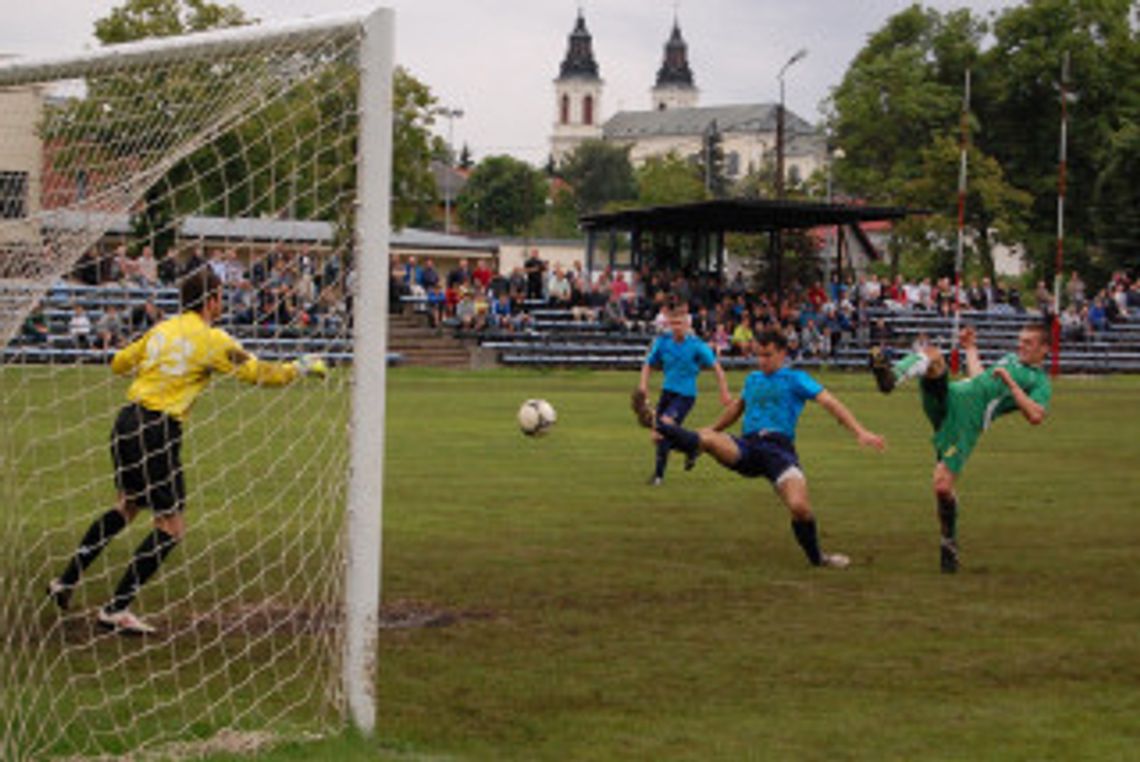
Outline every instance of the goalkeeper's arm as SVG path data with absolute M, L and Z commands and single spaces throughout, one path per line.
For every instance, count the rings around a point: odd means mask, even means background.
M 283 362 L 264 361 L 257 358 L 239 347 L 235 346 L 227 350 L 225 362 L 219 370 L 228 373 L 243 382 L 253 385 L 275 387 L 288 385 L 299 377 L 312 376 L 323 378 L 328 375 L 328 367 L 324 360 L 316 355 L 305 355 L 295 361 Z

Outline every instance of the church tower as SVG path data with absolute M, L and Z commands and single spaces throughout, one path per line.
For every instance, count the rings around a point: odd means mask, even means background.
M 551 154 L 556 166 L 585 139 L 599 139 L 603 136 L 600 120 L 600 101 L 603 82 L 592 49 L 592 38 L 586 27 L 582 11 L 579 10 L 576 24 L 569 38 L 568 50 L 561 64 L 559 77 L 555 81 L 555 122 L 551 140 Z
M 659 110 L 696 107 L 699 93 L 693 82 L 693 76 L 687 57 L 687 46 L 682 37 L 678 22 L 675 16 L 671 35 L 665 46 L 664 59 L 657 73 L 656 83 L 651 91 L 652 109 Z

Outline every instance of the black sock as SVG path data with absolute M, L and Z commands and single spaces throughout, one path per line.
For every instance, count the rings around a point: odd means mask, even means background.
M 822 565 L 822 556 L 819 546 L 817 526 L 813 517 L 805 520 L 797 519 L 792 519 L 792 528 L 797 540 L 811 564 L 817 566 Z
M 958 507 L 956 496 L 952 495 L 948 497 L 938 496 L 937 501 L 937 510 L 940 523 L 941 533 L 942 538 L 956 543 L 957 537 L 956 527 Z
M 174 549 L 178 542 L 176 538 L 160 529 L 155 528 L 144 540 L 136 550 L 135 554 L 116 590 L 112 602 L 105 607 L 107 611 L 113 613 L 127 609 L 140 589 L 158 569 L 168 554 Z
M 663 436 L 668 443 L 687 454 L 693 454 L 698 452 L 700 447 L 700 439 L 697 433 L 683 428 L 675 424 L 665 423 L 659 420 L 656 427 L 657 432 Z
M 663 478 L 665 473 L 668 456 L 672 446 L 668 440 L 663 440 L 656 445 L 655 469 L 654 474 L 657 478 Z
M 118 510 L 112 508 L 92 523 L 83 537 L 77 550 L 59 580 L 64 586 L 71 587 L 78 582 L 82 573 L 98 556 L 106 546 L 127 524 L 125 516 Z

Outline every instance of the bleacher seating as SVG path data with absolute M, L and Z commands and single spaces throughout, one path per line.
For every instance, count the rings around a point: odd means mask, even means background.
M 495 354 L 502 365 L 613 368 L 639 368 L 652 336 L 643 332 L 612 332 L 599 322 L 575 321 L 568 310 L 552 308 L 540 301 L 526 303 L 533 320 L 526 331 L 515 333 L 500 331 L 464 332 L 451 322 L 446 324 L 459 336 Z M 129 310 L 151 300 L 167 314 L 177 311 L 177 291 L 172 288 L 140 288 L 113 286 L 56 285 L 48 290 L 41 304 L 49 329 L 48 341 L 33 343 L 18 335 L 3 351 L 4 363 L 102 363 L 110 360 L 106 351 L 76 347 L 68 335 L 68 324 L 76 304 L 84 306 L 94 327 L 108 306 Z M 308 352 L 320 353 L 334 363 L 352 362 L 351 338 L 337 327 L 228 325 L 224 327 L 260 358 L 283 361 Z M 1063 341 L 1060 367 L 1064 373 L 1140 372 L 1140 318 L 1134 318 L 1088 338 Z M 977 329 L 983 362 L 988 363 L 1015 349 L 1018 330 L 1023 323 L 1038 316 L 1024 313 L 964 313 L 961 320 Z M 890 344 L 906 348 L 921 334 L 943 340 L 951 334 L 952 319 L 932 313 L 879 308 L 868 311 L 867 324 L 882 319 L 893 336 Z M 848 337 L 831 355 L 798 359 L 799 366 L 850 369 L 865 368 L 870 333 L 865 327 Z M 753 358 L 732 356 L 721 359 L 726 368 L 752 368 Z M 403 296 L 404 308 L 414 310 L 423 299 Z M 390 365 L 402 361 L 398 353 L 388 353 Z
M 69 324 L 76 305 L 84 307 L 92 326 L 92 332 L 106 309 L 112 306 L 125 313 L 151 301 L 167 315 L 178 312 L 178 293 L 176 288 L 142 288 L 113 285 L 100 287 L 68 284 L 57 284 L 48 289 L 41 302 L 41 310 L 48 328 L 48 335 L 44 341 L 31 341 L 19 334 L 2 350 L 3 363 L 36 364 L 97 364 L 109 362 L 112 353 L 99 348 L 78 346 L 69 334 Z M 223 323 L 223 327 L 253 353 L 266 360 L 285 361 L 306 353 L 319 353 L 333 364 L 346 364 L 352 361 L 351 337 L 344 330 L 328 326 L 275 326 Z M 401 353 L 389 352 L 388 365 L 399 365 L 403 360 Z
M 482 347 L 497 352 L 503 365 L 634 368 L 640 365 L 652 337 L 645 333 L 608 333 L 601 324 L 575 322 L 567 310 L 542 309 L 531 312 L 536 316 L 531 332 L 516 334 L 485 332 L 480 339 Z M 1067 373 L 1140 372 L 1140 319 L 1134 319 L 1088 339 L 1063 341 L 1061 352 L 1061 371 Z M 978 332 L 982 362 L 987 364 L 1014 350 L 1020 326 L 1030 320 L 1041 316 L 1024 313 L 962 313 L 962 324 L 973 325 Z M 893 333 L 892 345 L 901 348 L 910 346 L 920 334 L 942 340 L 952 334 L 952 318 L 929 313 L 880 309 L 868 311 L 868 321 L 882 319 Z M 848 370 L 865 369 L 870 340 L 866 329 L 846 338 L 834 353 L 820 357 L 802 357 L 795 363 L 802 367 L 825 367 Z M 749 357 L 729 356 L 722 358 L 722 365 L 731 368 L 750 368 L 756 363 Z

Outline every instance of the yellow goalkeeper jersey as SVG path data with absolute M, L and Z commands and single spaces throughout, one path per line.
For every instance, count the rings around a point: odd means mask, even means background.
M 267 386 L 282 386 L 290 383 L 299 375 L 295 364 L 261 361 L 243 349 L 237 341 L 223 330 L 209 326 L 197 312 L 186 312 L 155 325 L 140 338 L 115 354 L 111 364 L 112 372 L 121 375 L 136 373 L 127 393 L 128 399 L 154 411 L 165 413 L 180 421 L 185 419 L 198 395 L 202 392 L 215 372 L 230 375 L 246 383 Z

